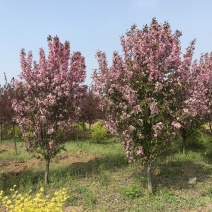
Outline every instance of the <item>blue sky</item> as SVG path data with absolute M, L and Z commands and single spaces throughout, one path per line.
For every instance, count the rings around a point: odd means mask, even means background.
M 41 46 L 47 51 L 47 35 L 58 35 L 62 43 L 66 40 L 70 41 L 71 45 L 71 51 L 80 51 L 85 58 L 87 69 L 87 77 L 86 84 L 91 84 L 91 76 L 93 69 L 98 68 L 95 56 L 98 49 L 106 52 L 110 64 L 113 51 L 118 50 L 121 55 L 120 36 L 125 34 L 132 24 L 136 24 L 141 29 L 145 24 L 149 24 L 154 16 L 160 24 L 167 20 L 170 24 L 173 32 L 177 29 L 183 32 L 183 36 L 181 37 L 182 49 L 183 53 L 192 39 L 197 38 L 195 57 L 197 60 L 201 54 L 212 51 L 212 0 L 0 0 L 0 84 L 4 84 L 4 80 L 3 73 L 5 72 L 9 80 L 13 77 L 17 78 L 21 71 L 19 59 L 19 52 L 23 47 L 27 51 L 32 51 L 35 60 L 38 60 L 38 51 Z

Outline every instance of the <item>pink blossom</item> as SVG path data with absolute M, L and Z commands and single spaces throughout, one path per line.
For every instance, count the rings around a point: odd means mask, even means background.
M 106 108 L 106 118 L 108 128 L 112 133 L 115 132 L 121 134 L 124 141 L 126 155 L 132 162 L 135 155 L 142 156 L 143 160 L 147 163 L 147 158 L 151 161 L 153 157 L 158 155 L 154 152 L 165 150 L 165 145 L 168 149 L 169 143 L 164 143 L 167 139 L 173 137 L 174 133 L 181 126 L 176 121 L 177 117 L 182 118 L 177 111 L 178 98 L 182 98 L 184 95 L 178 95 L 180 91 L 186 84 L 182 79 L 190 79 L 189 72 L 191 68 L 193 49 L 194 44 L 191 44 L 186 51 L 185 57 L 182 58 L 181 48 L 179 38 L 181 33 L 172 34 L 169 24 L 165 22 L 163 25 L 158 24 L 157 20 L 153 19 L 150 25 L 140 30 L 134 25 L 125 35 L 121 37 L 121 42 L 123 53 L 123 57 L 116 52 L 113 55 L 111 66 L 109 68 L 105 53 L 99 50 L 96 55 L 99 67 L 93 74 L 95 92 L 98 94 L 102 101 L 102 107 Z M 183 100 L 183 104 L 188 105 L 186 101 L 192 106 L 197 98 L 195 94 L 195 98 Z M 181 108 L 187 108 L 187 106 L 181 106 Z M 160 145 L 164 148 L 161 150 Z
M 110 88 L 109 90 L 108 88 L 108 93 L 111 94 L 115 93 L 114 92 L 112 88 Z
M 190 111 L 186 108 L 184 108 L 183 111 L 184 113 L 188 113 Z
M 131 132 L 135 130 L 135 127 L 131 125 L 129 127 L 129 131 Z
M 74 52 L 71 56 L 69 42 L 61 43 L 57 36 L 52 39 L 51 35 L 48 39 L 49 54 L 46 58 L 45 53 L 42 47 L 39 51 L 39 62 L 33 62 L 33 57 L 30 51 L 27 55 L 23 49 L 20 53 L 21 71 L 20 77 L 21 81 L 15 80 L 14 82 L 14 86 L 16 90 L 21 92 L 21 98 L 17 98 L 13 100 L 13 107 L 16 113 L 15 119 L 22 130 L 28 151 L 32 151 L 34 154 L 42 152 L 44 157 L 52 158 L 58 153 L 64 140 L 53 136 L 57 133 L 58 125 L 62 128 L 75 120 L 76 114 L 72 108 L 74 109 L 80 106 L 81 100 L 88 87 L 82 84 L 85 79 L 86 71 L 85 60 L 80 52 Z
M 181 128 L 181 124 L 178 122 L 172 122 L 172 124 L 176 129 L 180 129 Z
M 143 148 L 140 146 L 137 147 L 136 156 L 138 156 L 140 157 L 144 155 Z
M 156 82 L 155 85 L 156 92 L 160 92 L 162 90 L 163 86 L 160 82 Z
M 151 114 L 158 114 L 158 110 L 157 103 L 156 102 L 152 102 L 150 106 Z
M 49 143 L 49 149 L 51 150 L 53 148 L 54 144 L 54 140 L 50 140 Z
M 53 128 L 52 126 L 50 129 L 49 128 L 47 134 L 49 134 L 49 135 L 54 133 L 55 131 Z

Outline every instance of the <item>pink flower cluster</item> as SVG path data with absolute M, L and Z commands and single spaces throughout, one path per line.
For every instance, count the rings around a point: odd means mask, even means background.
M 96 54 L 99 65 L 99 69 L 94 72 L 93 78 L 95 83 L 93 87 L 107 109 L 107 123 L 108 129 L 112 132 L 121 135 L 124 140 L 126 154 L 131 162 L 135 156 L 142 157 L 147 161 L 152 160 L 169 146 L 169 142 L 175 131 L 180 128 L 181 124 L 177 121 L 176 108 L 178 97 L 179 89 L 183 82 L 181 78 L 188 79 L 190 76 L 189 72 L 191 68 L 194 42 L 189 46 L 183 59 L 181 56 L 181 49 L 179 37 L 182 34 L 178 31 L 173 35 L 169 25 L 166 21 L 163 25 L 158 24 L 157 20 L 153 19 L 150 26 L 145 26 L 142 30 L 138 30 L 136 26 L 132 26 L 130 31 L 127 32 L 126 35 L 121 37 L 121 43 L 124 56 L 120 57 L 116 51 L 113 55 L 112 65 L 108 67 L 105 53 L 100 51 Z M 187 108 L 183 108 L 185 112 Z
M 196 60 L 192 63 L 192 56 L 193 56 L 195 40 L 193 40 L 187 49 L 186 53 L 181 64 L 181 65 L 175 74 L 174 83 L 174 87 L 176 91 L 176 115 L 177 121 L 182 129 L 186 131 L 195 127 L 202 123 L 211 122 L 212 119 L 211 114 L 212 90 L 212 54 L 206 54 L 202 55 L 199 61 Z M 176 124 L 172 124 L 175 128 L 179 128 Z
M 27 146 L 28 150 L 33 151 L 40 150 L 45 157 L 51 158 L 57 153 L 62 141 L 58 141 L 56 138 L 56 133 L 59 126 L 62 127 L 68 123 L 74 121 L 75 111 L 78 108 L 87 88 L 86 86 L 82 85 L 85 79 L 86 72 L 85 71 L 85 60 L 80 52 L 75 52 L 70 56 L 70 44 L 66 41 L 63 45 L 57 36 L 53 38 L 49 36 L 48 40 L 49 52 L 47 59 L 43 49 L 41 48 L 39 52 L 39 62 L 32 62 L 32 54 L 30 51 L 27 56 L 23 49 L 20 53 L 20 59 L 22 71 L 20 75 L 21 81 L 16 80 L 14 84 L 16 90 L 21 92 L 22 97 L 13 100 L 13 107 L 16 113 L 16 120 L 22 130 Z

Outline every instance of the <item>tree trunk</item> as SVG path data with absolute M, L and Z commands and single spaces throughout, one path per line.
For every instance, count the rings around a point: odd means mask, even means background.
M 15 124 L 13 122 L 13 134 L 14 146 L 15 152 L 17 156 L 17 146 L 16 137 L 15 128 Z
M 48 158 L 44 160 L 46 161 L 45 177 L 45 184 L 48 184 L 49 182 L 49 171 L 50 163 L 50 159 Z
M 0 125 L 0 143 L 2 140 L 2 122 Z
M 84 122 L 82 123 L 83 129 L 83 140 L 85 140 L 85 123 Z
M 79 122 L 77 122 L 77 136 L 76 134 L 77 138 L 77 145 L 79 145 Z
M 147 172 L 148 186 L 148 191 L 151 195 L 152 193 L 152 185 L 151 172 L 151 164 L 148 164 L 147 168 Z
M 208 122 L 209 128 L 210 132 L 209 130 L 210 135 L 212 135 L 212 123 L 211 125 L 212 122 Z
M 186 148 L 186 144 L 187 132 L 185 128 L 181 128 L 181 132 L 182 142 L 182 152 L 185 156 Z
M 183 145 L 182 150 L 184 156 L 186 152 L 185 144 L 186 146 L 186 140 L 185 136 L 182 136 L 183 141 Z

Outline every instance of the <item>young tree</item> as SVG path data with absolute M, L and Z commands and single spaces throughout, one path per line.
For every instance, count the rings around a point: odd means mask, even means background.
M 15 135 L 15 124 L 16 124 L 14 119 L 14 111 L 12 107 L 12 99 L 15 97 L 16 93 L 16 92 L 13 86 L 13 81 L 12 79 L 9 83 L 6 76 L 6 74 L 4 74 L 5 80 L 5 84 L 2 86 L 0 86 L 0 123 L 1 127 L 0 132 L 1 130 L 0 139 L 1 141 L 2 139 L 2 125 L 6 125 L 10 127 L 12 127 L 14 143 L 15 149 L 17 154 L 16 142 Z
M 73 122 L 75 117 L 74 112 L 79 105 L 79 97 L 84 95 L 87 86 L 80 85 L 85 81 L 85 62 L 83 57 L 80 52 L 75 52 L 70 56 L 70 44 L 66 41 L 63 45 L 57 36 L 53 38 L 49 35 L 48 40 L 49 54 L 47 59 L 45 56 L 44 50 L 41 48 L 39 52 L 39 63 L 35 62 L 32 63 L 32 53 L 29 51 L 27 58 L 25 51 L 21 49 L 20 58 L 22 71 L 20 75 L 20 81 L 15 80 L 14 84 L 15 88 L 21 90 L 23 95 L 23 100 L 17 99 L 13 99 L 13 107 L 16 113 L 16 120 L 22 131 L 26 150 L 31 152 L 37 156 L 41 156 L 46 160 L 45 178 L 45 182 L 49 183 L 49 169 L 50 161 L 63 147 L 64 140 L 57 136 L 57 132 L 68 124 Z
M 88 123 L 91 128 L 91 124 L 93 124 L 96 120 L 105 118 L 104 117 L 104 112 L 100 106 L 100 100 L 98 96 L 94 95 L 94 92 L 91 90 L 93 89 L 89 89 L 86 94 L 84 99 L 83 99 L 82 103 L 80 107 L 80 112 L 79 119 L 81 123 L 89 122 Z
M 176 102 L 177 108 L 176 117 L 181 125 L 180 132 L 183 142 L 183 152 L 185 155 L 185 146 L 187 138 L 194 133 L 196 129 L 200 127 L 202 124 L 207 123 L 210 127 L 212 109 L 211 108 L 212 97 L 211 93 L 212 87 L 212 56 L 208 54 L 201 55 L 200 61 L 195 61 L 192 63 L 191 59 L 192 57 L 188 55 L 193 55 L 194 41 L 191 45 L 190 49 L 187 49 L 187 55 L 184 56 L 185 60 L 187 63 L 182 64 L 181 68 L 176 72 L 175 82 L 176 94 Z
M 5 95 L 5 91 L 4 86 L 0 86 L 0 141 L 2 141 L 3 127 L 3 125 L 6 121 L 5 114 L 5 110 L 4 112 L 5 108 L 4 105 Z
M 179 130 L 179 133 L 182 138 L 183 152 L 184 155 L 185 153 L 185 147 L 187 138 L 202 124 L 201 119 L 200 110 L 195 106 L 194 108 L 190 101 L 192 97 L 196 91 L 195 89 L 196 81 L 196 76 L 194 76 L 194 67 L 196 67 L 196 61 L 192 63 L 192 58 L 194 50 L 195 40 L 190 43 L 192 44 L 187 48 L 186 54 L 183 57 L 183 61 L 178 69 L 175 73 L 174 77 L 174 81 L 175 97 L 174 95 L 176 106 L 176 111 L 175 115 L 177 119 L 181 126 Z M 194 103 L 197 104 L 197 102 Z
M 198 114 L 199 118 L 200 119 L 202 123 L 206 123 L 208 124 L 210 129 L 210 134 L 212 131 L 212 53 L 206 53 L 201 56 L 199 62 L 195 62 L 193 66 L 193 75 L 194 83 L 193 90 L 193 94 L 189 100 L 188 98 L 188 102 L 193 110 L 193 114 Z
M 126 154 L 130 162 L 139 157 L 147 167 L 148 187 L 149 192 L 152 193 L 151 170 L 152 163 L 165 152 L 169 149 L 171 140 L 176 130 L 180 128 L 180 123 L 174 119 L 176 108 L 175 96 L 174 81 L 175 72 L 181 67 L 183 60 L 181 57 L 181 50 L 179 38 L 181 34 L 178 30 L 173 35 L 169 25 L 166 21 L 163 25 L 158 24 L 157 20 L 153 19 L 150 26 L 145 26 L 142 30 L 138 30 L 136 26 L 132 26 L 130 31 L 127 32 L 126 35 L 121 37 L 121 41 L 124 57 L 119 56 L 117 52 L 114 51 L 112 65 L 108 68 L 106 57 L 104 52 L 98 52 L 97 57 L 99 65 L 99 71 L 94 73 L 94 79 L 95 83 L 94 88 L 97 92 L 106 106 L 106 118 L 108 129 L 113 133 L 121 135 L 124 140 Z

